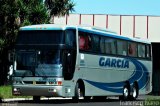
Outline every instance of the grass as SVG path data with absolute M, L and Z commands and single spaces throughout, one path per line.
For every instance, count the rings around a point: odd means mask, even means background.
M 148 98 L 143 102 L 143 106 L 160 106 L 160 99 L 158 98 Z
M 12 93 L 12 86 L 10 85 L 6 85 L 8 86 L 0 86 L 0 98 L 4 99 L 9 98 L 31 98 L 28 96 L 13 96 Z
M 0 97 L 3 98 L 12 98 L 13 97 L 12 94 L 12 90 L 11 86 L 1 86 L 0 89 Z

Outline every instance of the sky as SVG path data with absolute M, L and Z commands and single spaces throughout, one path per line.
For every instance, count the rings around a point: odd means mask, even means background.
M 76 11 L 72 13 L 87 14 L 107 14 L 124 15 L 149 15 L 160 16 L 160 0 L 71 0 L 76 4 L 74 8 L 75 10 Z

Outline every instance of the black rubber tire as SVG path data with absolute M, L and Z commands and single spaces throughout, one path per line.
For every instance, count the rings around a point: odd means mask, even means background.
M 98 101 L 105 101 L 107 97 L 105 96 L 95 96 L 94 95 L 93 100 Z
M 84 99 L 85 101 L 89 101 L 91 98 L 91 96 L 85 96 Z
M 79 97 L 82 95 L 84 98 L 84 93 L 80 87 L 78 82 L 75 87 L 75 96 L 73 98 L 74 102 L 79 102 Z
M 40 96 L 33 96 L 33 101 L 35 102 L 39 102 L 40 100 Z
M 123 98 L 122 99 L 126 101 L 127 100 L 129 100 L 130 96 L 130 89 L 128 85 L 125 85 L 123 88 Z
M 137 84 L 134 83 L 132 87 L 132 93 L 131 98 L 132 100 L 136 100 L 138 97 L 139 93 L 139 89 L 137 85 Z

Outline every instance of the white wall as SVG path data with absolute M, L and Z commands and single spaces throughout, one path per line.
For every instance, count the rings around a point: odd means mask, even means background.
M 94 22 L 94 26 L 105 28 L 106 28 L 106 15 L 95 15 Z
M 53 23 L 52 21 L 52 23 L 57 24 L 66 24 L 66 17 L 65 16 L 63 17 L 56 17 L 52 18 Z
M 122 23 L 121 28 L 121 35 L 125 35 L 131 37 L 133 37 L 133 24 L 134 20 L 133 22 L 133 16 L 122 16 L 122 18 L 121 25 Z
M 149 25 L 148 24 L 149 28 L 147 29 L 149 29 L 148 33 L 149 37 L 148 37 L 151 41 L 156 42 L 160 42 L 160 17 L 149 17 L 149 23 L 148 21 Z
M 108 29 L 112 30 L 113 31 L 118 33 L 119 35 L 120 33 L 120 16 L 115 16 L 109 15 L 108 18 Z
M 93 24 L 93 15 L 81 15 L 81 25 L 88 25 L 92 26 Z
M 135 37 L 147 39 L 147 17 L 145 16 L 135 16 Z
M 71 15 L 67 16 L 67 21 L 68 19 L 67 24 L 70 25 L 78 25 L 79 23 L 79 15 L 77 14 L 69 14 Z
M 93 14 L 70 14 L 69 16 L 59 17 L 55 17 L 51 19 L 52 22 L 56 24 L 60 24 L 77 25 L 84 25 L 95 26 L 104 28 L 109 27 L 107 28 L 122 35 L 132 37 L 137 37 L 141 38 L 148 39 L 152 42 L 160 42 L 160 16 L 134 16 L 130 15 L 130 16 L 117 15 Z

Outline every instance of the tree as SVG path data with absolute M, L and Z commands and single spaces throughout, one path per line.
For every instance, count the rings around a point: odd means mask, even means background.
M 0 10 L 1 8 L 0 15 L 0 74 L 0 85 L 1 85 L 5 83 L 7 79 L 7 74 L 9 69 L 8 52 L 8 51 L 12 49 L 15 42 L 18 30 L 20 26 L 28 25 L 33 24 L 38 24 L 49 23 L 49 16 L 47 12 L 47 9 L 41 1 L 37 0 L 0 0 Z
M 56 16 L 60 16 L 69 15 L 69 12 L 73 12 L 74 10 L 74 8 L 75 4 L 70 0 L 45 0 L 45 4 L 49 12 L 51 18 L 52 15 Z
M 45 0 L 45 4 L 44 6 L 43 0 L 0 0 L 0 10 L 1 8 L 0 15 L 0 80 L 0 85 L 4 84 L 6 82 L 7 78 L 8 69 L 9 64 L 8 57 L 8 51 L 12 49 L 15 42 L 18 30 L 20 26 L 22 26 L 34 24 L 38 24 L 49 23 L 49 21 L 52 15 L 58 16 L 67 15 L 69 14 L 69 11 L 74 11 L 73 7 L 74 7 L 75 4 L 69 0 Z

